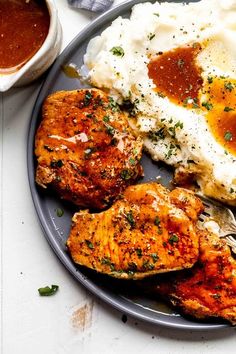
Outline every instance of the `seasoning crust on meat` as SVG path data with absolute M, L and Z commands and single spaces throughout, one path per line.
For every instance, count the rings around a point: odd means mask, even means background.
M 202 206 L 197 198 L 190 192 L 180 188 L 173 194 L 158 183 L 146 183 L 128 187 L 121 198 L 117 201 L 108 210 L 94 214 L 87 211 L 82 211 L 74 215 L 72 227 L 67 243 L 68 248 L 75 263 L 88 267 L 102 273 L 121 278 L 140 279 L 153 274 L 192 267 L 197 260 L 199 249 L 199 242 L 198 231 L 195 224 L 197 215 L 189 209 L 197 209 L 201 212 Z M 189 215 L 182 209 L 178 208 L 178 192 L 183 204 L 188 205 Z M 185 203 L 182 199 L 185 195 Z
M 163 296 L 164 299 L 169 299 L 173 305 L 181 309 L 183 313 L 187 314 L 199 319 L 203 319 L 211 317 L 220 317 L 231 322 L 232 324 L 236 325 L 236 261 L 232 256 L 229 248 L 224 240 L 213 234 L 206 231 L 201 231 L 200 242 L 200 250 L 199 259 L 194 267 L 186 272 L 180 272 L 171 277 L 159 282 L 158 279 L 156 285 L 150 284 L 149 293 L 153 294 L 157 293 Z M 149 288 L 146 283 L 145 288 Z
M 142 140 L 133 136 L 127 122 L 126 114 L 120 111 L 119 106 L 105 93 L 96 89 L 85 89 L 70 91 L 60 91 L 48 96 L 44 103 L 42 111 L 42 121 L 37 132 L 35 142 L 35 152 L 38 164 L 36 172 L 36 182 L 45 189 L 50 185 L 65 199 L 71 201 L 78 206 L 99 209 L 105 208 L 110 202 L 130 184 L 142 175 L 142 169 L 139 162 L 141 157 L 142 145 Z

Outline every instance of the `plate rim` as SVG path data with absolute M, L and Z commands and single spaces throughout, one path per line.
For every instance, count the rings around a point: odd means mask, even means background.
M 135 4 L 146 2 L 155 2 L 155 0 L 130 0 L 121 3 L 109 10 L 92 21 L 80 32 L 75 37 L 66 47 L 58 57 L 51 68 L 42 84 L 34 105 L 29 123 L 27 139 L 27 164 L 28 180 L 35 211 L 36 211 L 44 235 L 47 241 L 57 256 L 65 267 L 75 279 L 94 295 L 118 310 L 139 320 L 152 324 L 168 328 L 201 331 L 206 331 L 217 330 L 231 327 L 227 324 L 223 324 L 191 322 L 184 324 L 168 321 L 169 316 L 166 314 L 167 320 L 157 318 L 146 315 L 144 311 L 138 312 L 134 311 L 136 306 L 141 310 L 141 306 L 122 298 L 121 295 L 113 294 L 112 296 L 106 291 L 100 288 L 76 269 L 72 261 L 69 262 L 60 248 L 48 225 L 46 216 L 44 215 L 35 182 L 34 157 L 34 139 L 38 117 L 45 96 L 44 91 L 48 91 L 51 84 L 51 80 L 62 63 L 68 55 L 72 52 L 82 43 L 89 38 L 90 33 L 104 25 L 111 20 L 113 21 L 122 12 L 130 10 Z

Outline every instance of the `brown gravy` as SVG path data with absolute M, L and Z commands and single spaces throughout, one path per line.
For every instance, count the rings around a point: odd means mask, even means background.
M 49 30 L 50 18 L 46 3 L 42 0 L 0 0 L 0 73 L 9 73 L 20 69 L 26 62 L 30 60 L 35 53 L 39 50 L 46 38 Z
M 195 62 L 195 58 L 200 49 L 199 43 L 192 46 L 181 47 L 164 53 L 160 53 L 157 57 L 153 58 L 148 65 L 149 76 L 153 81 L 156 86 L 158 92 L 181 104 L 186 100 L 190 98 L 196 100 L 198 97 L 198 93 L 203 83 L 201 76 L 201 71 Z

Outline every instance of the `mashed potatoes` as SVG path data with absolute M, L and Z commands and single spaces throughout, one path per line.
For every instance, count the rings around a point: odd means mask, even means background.
M 89 77 L 94 86 L 108 89 L 113 96 L 120 101 L 129 100 L 134 106 L 134 116 L 130 121 L 137 133 L 143 136 L 146 148 L 154 160 L 161 160 L 175 167 L 175 179 L 184 181 L 190 177 L 198 183 L 203 193 L 236 206 L 236 9 L 236 0 L 203 0 L 185 5 L 178 3 L 145 3 L 134 6 L 130 19 L 117 18 L 100 36 L 90 41 L 84 60 L 89 70 Z

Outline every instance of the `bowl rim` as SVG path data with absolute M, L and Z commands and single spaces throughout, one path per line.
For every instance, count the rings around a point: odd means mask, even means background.
M 57 35 L 61 33 L 58 30 L 58 13 L 56 5 L 54 0 L 44 0 L 47 6 L 49 14 L 50 20 L 48 34 L 43 43 L 36 53 L 18 70 L 12 73 L 0 75 L 0 92 L 6 91 L 12 87 L 31 67 L 39 61 L 41 57 L 45 55 L 51 48 L 51 47 L 57 39 Z M 3 82 L 1 83 L 1 78 Z

